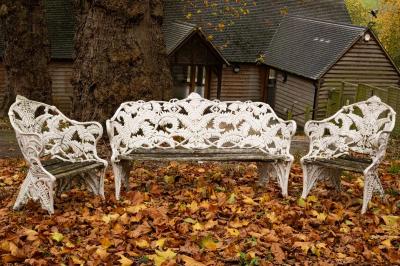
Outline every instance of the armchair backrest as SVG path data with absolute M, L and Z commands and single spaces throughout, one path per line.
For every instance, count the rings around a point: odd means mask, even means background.
M 29 142 L 22 140 L 22 136 L 35 135 L 40 141 L 42 148 L 41 156 L 51 155 L 53 157 L 68 161 L 79 161 L 97 159 L 96 144 L 98 140 L 102 135 L 102 126 L 96 122 L 79 122 L 68 118 L 63 114 L 54 106 L 39 102 L 30 100 L 22 96 L 17 96 L 15 101 L 11 106 L 8 113 L 11 124 L 15 130 L 22 150 L 29 149 Z
M 323 153 L 327 155 L 336 157 L 342 154 L 353 152 L 364 154 L 372 156 L 377 152 L 379 142 L 383 136 L 382 133 L 385 133 L 385 138 L 388 139 L 390 132 L 394 129 L 396 112 L 388 105 L 382 102 L 376 95 L 365 101 L 359 102 L 343 107 L 334 115 L 321 121 L 311 121 L 305 125 L 305 132 L 311 137 L 311 154 L 319 154 Z

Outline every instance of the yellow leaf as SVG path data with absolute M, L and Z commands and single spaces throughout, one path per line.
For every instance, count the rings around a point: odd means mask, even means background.
M 149 243 L 144 239 L 140 239 L 140 240 L 135 241 L 135 245 L 138 247 L 143 249 L 146 248 L 150 247 Z
M 243 201 L 245 204 L 252 205 L 257 205 L 257 203 L 251 198 L 244 195 L 243 196 Z
M 301 207 L 305 207 L 306 205 L 306 203 L 304 199 L 303 198 L 299 198 L 297 202 L 297 205 Z
M 340 228 L 340 232 L 345 233 L 346 233 L 346 234 L 350 232 L 351 228 L 350 230 L 350 227 L 349 227 L 343 223 L 342 223 Z
M 157 250 L 155 251 L 158 256 L 168 259 L 174 259 L 177 254 L 170 249 L 165 250 L 167 251 L 163 251 Z
M 339 259 L 343 259 L 347 257 L 347 255 L 339 252 L 338 251 L 337 256 Z
M 137 204 L 139 205 L 131 206 L 127 207 L 126 210 L 127 212 L 131 214 L 135 214 L 142 210 L 146 209 L 147 207 L 146 205 L 142 204 Z
M 308 196 L 307 199 L 308 202 L 318 202 L 318 198 L 316 196 L 312 195 L 310 196 Z
M 196 201 L 192 201 L 190 205 L 188 206 L 191 211 L 191 213 L 193 213 L 197 212 L 199 208 L 197 203 Z
M 210 205 L 211 204 L 207 201 L 202 201 L 200 204 L 200 208 L 207 209 L 209 209 Z
M 129 224 L 130 219 L 128 215 L 126 214 L 128 213 L 125 213 L 119 217 L 119 221 L 120 220 L 122 224 L 127 225 L 125 224 Z
M 196 231 L 196 230 L 200 231 L 204 229 L 204 226 L 198 222 L 197 223 L 193 225 L 193 230 Z
M 200 243 L 200 246 L 206 249 L 211 250 L 212 250 L 212 251 L 217 249 L 218 247 L 218 243 L 214 241 L 211 237 L 206 237 L 202 239 Z
M 58 232 L 54 232 L 51 234 L 51 238 L 56 241 L 59 242 L 61 242 L 64 238 L 63 234 L 62 234 Z
M 38 239 L 38 233 L 34 230 L 29 229 L 25 228 L 24 231 L 24 235 L 28 236 L 27 237 L 28 242 L 29 241 L 33 241 Z
M 197 222 L 197 221 L 189 217 L 187 218 L 186 219 L 185 217 L 184 222 L 194 224 L 198 223 Z
M 240 234 L 239 230 L 238 230 L 234 228 L 226 228 L 227 232 L 232 236 L 235 236 L 236 237 L 240 235 Z
M 246 220 L 242 220 L 242 221 L 237 218 L 236 219 L 230 222 L 229 225 L 234 228 L 240 228 L 248 225 L 249 223 L 250 222 Z
M 197 261 L 190 257 L 185 255 L 181 255 L 180 258 L 182 259 L 186 266 L 204 266 L 206 265 L 202 263 Z
M 69 241 L 68 240 L 65 244 L 66 247 L 70 248 L 74 248 L 76 246 L 74 244 Z
M 274 212 L 266 214 L 266 217 L 269 218 L 269 219 L 271 223 L 275 223 L 279 220 L 278 219 Z
M 73 255 L 72 254 L 71 258 L 74 264 L 83 265 L 84 265 L 85 262 L 78 257 Z
M 161 248 L 163 248 L 165 244 L 166 238 L 160 238 L 162 239 L 158 239 L 156 242 L 156 245 L 154 246 Z
M 115 213 L 111 213 L 113 214 L 103 215 L 102 220 L 104 222 L 107 224 L 118 219 L 119 218 L 119 214 Z
M 320 213 L 315 210 L 312 210 L 311 214 L 316 217 L 318 221 L 322 222 L 325 221 L 328 215 L 324 213 Z
M 213 220 L 209 220 L 204 226 L 204 227 L 206 230 L 210 229 L 214 227 L 218 224 L 218 222 Z
M 154 261 L 154 265 L 156 266 L 160 266 L 166 261 L 175 258 L 176 254 L 175 252 L 174 252 L 170 249 L 169 249 L 165 251 L 155 250 L 156 254 L 150 255 L 149 254 L 148 258 Z
M 382 218 L 384 221 L 386 225 L 390 226 L 394 226 L 398 224 L 399 222 L 400 224 L 400 216 L 382 216 Z
M 388 238 L 390 239 L 386 239 L 386 240 L 381 242 L 381 244 L 385 246 L 387 248 L 392 248 L 393 247 L 391 242 L 392 238 Z
M 118 256 L 120 256 L 120 259 L 118 261 L 120 262 L 121 266 L 129 266 L 133 264 L 133 261 L 127 258 L 123 255 L 122 254 Z
M 300 247 L 304 254 L 306 255 L 308 251 L 312 246 L 312 243 L 308 242 L 295 242 L 293 246 L 294 248 L 299 247 Z
M 114 231 L 112 232 L 116 234 L 120 234 L 125 230 L 124 228 L 121 224 L 117 223 L 116 222 L 115 226 L 114 226 L 112 231 Z
M 163 178 L 165 183 L 169 184 L 173 184 L 175 181 L 175 176 L 173 176 L 165 175 Z
M 227 201 L 228 204 L 234 204 L 236 201 L 236 195 L 233 193 L 231 193 Z
M 100 248 L 97 248 L 96 253 L 101 259 L 105 259 L 109 254 L 108 255 L 107 250 L 102 247 L 98 247 Z
M 103 238 L 100 242 L 102 247 L 105 249 L 107 249 L 112 245 L 111 241 L 107 238 Z

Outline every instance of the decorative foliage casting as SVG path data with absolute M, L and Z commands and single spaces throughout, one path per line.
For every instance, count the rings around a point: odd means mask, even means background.
M 268 154 L 281 155 L 289 155 L 290 141 L 296 129 L 295 121 L 285 121 L 277 117 L 273 110 L 266 103 L 246 102 L 221 102 L 217 100 L 212 101 L 202 98 L 197 93 L 192 93 L 187 99 L 181 100 L 173 99 L 168 102 L 156 101 L 147 102 L 141 101 L 123 103 L 111 120 L 107 124 L 113 150 L 113 158 L 116 159 L 120 155 L 127 155 L 138 149 L 152 149 L 156 148 L 165 149 L 183 148 L 188 149 L 223 148 L 256 148 Z
M 396 113 L 391 107 L 384 103 L 383 104 L 378 97 L 374 96 L 367 100 L 347 106 L 345 106 L 334 115 L 321 121 L 310 121 L 305 124 L 305 132 L 310 140 L 310 146 L 309 153 L 301 159 L 303 169 L 304 181 L 302 198 L 306 197 L 317 179 L 328 177 L 333 180 L 337 179 L 338 173 L 331 169 L 320 166 L 314 165 L 310 160 L 321 158 L 328 159 L 338 158 L 344 155 L 352 155 L 352 153 L 363 154 L 373 160 L 371 165 L 364 170 L 365 181 L 364 194 L 362 213 L 365 213 L 373 192 L 378 190 L 382 195 L 383 191 L 379 178 L 378 172 L 378 166 L 384 157 L 390 134 L 394 127 Z
M 167 102 L 161 101 L 140 101 L 123 103 L 112 118 L 107 121 L 107 129 L 110 139 L 112 151 L 112 160 L 116 181 L 116 194 L 119 199 L 119 188 L 127 170 L 119 164 L 122 156 L 126 156 L 140 149 L 186 149 L 191 150 L 212 148 L 223 149 L 239 148 L 244 149 L 258 149 L 267 154 L 274 155 L 281 155 L 289 161 L 293 159 L 289 152 L 291 140 L 297 127 L 294 121 L 285 121 L 277 117 L 269 105 L 259 102 L 250 102 L 208 100 L 193 92 L 188 98 L 181 100 L 173 99 Z
M 79 122 L 69 119 L 62 114 L 56 107 L 41 103 L 29 100 L 21 96 L 17 96 L 16 102 L 10 107 L 9 114 L 10 121 L 15 131 L 19 145 L 24 156 L 30 167 L 26 178 L 21 188 L 13 209 L 18 209 L 30 198 L 34 200 L 40 200 L 42 207 L 50 213 L 54 213 L 53 202 L 53 196 L 56 178 L 43 167 L 41 160 L 46 157 L 72 162 L 94 161 L 101 162 L 106 168 L 107 162 L 99 158 L 97 154 L 96 147 L 97 141 L 102 137 L 102 126 L 96 122 Z M 100 193 L 103 197 L 103 184 L 98 184 Z M 99 179 L 102 180 L 105 171 L 101 171 Z

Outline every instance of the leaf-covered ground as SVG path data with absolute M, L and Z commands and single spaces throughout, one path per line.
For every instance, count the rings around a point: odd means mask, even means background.
M 252 164 L 218 164 L 172 163 L 161 165 L 146 163 L 136 164 L 130 174 L 131 190 L 123 193 L 123 201 L 115 201 L 112 171 L 107 172 L 106 185 L 106 200 L 95 197 L 83 187 L 78 187 L 56 198 L 54 215 L 50 216 L 36 203 L 29 203 L 22 211 L 10 211 L 18 189 L 27 169 L 23 160 L 0 160 L 0 264 L 47 265 L 227 265 L 311 264 L 322 265 L 351 264 L 400 264 L 400 161 L 387 162 L 382 168 L 382 181 L 387 194 L 383 200 L 374 196 L 367 215 L 360 215 L 362 199 L 363 179 L 361 175 L 346 174 L 342 180 L 342 192 L 336 193 L 328 182 L 321 181 L 312 191 L 308 200 L 299 200 L 302 186 L 301 170 L 298 164 L 294 165 L 289 182 L 289 197 L 282 198 L 276 182 L 272 180 L 264 186 L 257 185 L 258 178 L 256 166 Z

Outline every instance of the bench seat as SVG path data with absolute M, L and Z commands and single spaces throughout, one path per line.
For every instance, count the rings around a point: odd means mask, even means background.
M 267 154 L 257 149 L 221 149 L 212 148 L 208 149 L 189 150 L 185 149 L 170 149 L 166 150 L 162 149 L 155 149 L 147 150 L 143 149 L 137 150 L 135 152 L 128 155 L 121 155 L 120 160 L 136 160 L 143 161 L 147 160 L 156 161 L 238 161 L 257 162 L 259 161 L 270 162 L 278 160 L 284 160 L 287 156 L 279 155 L 273 155 Z

